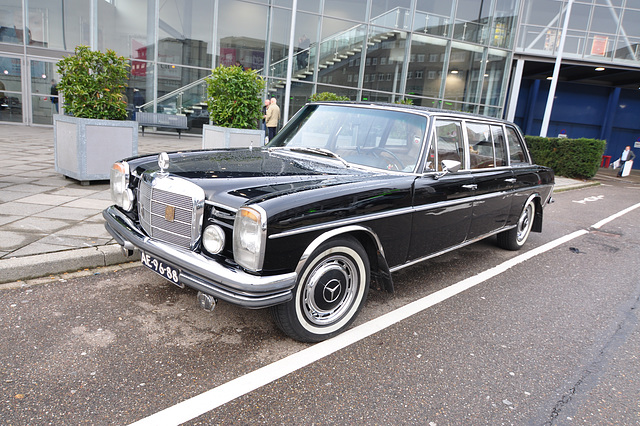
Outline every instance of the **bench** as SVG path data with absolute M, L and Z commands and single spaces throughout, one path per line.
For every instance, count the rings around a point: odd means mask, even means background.
M 146 112 L 136 112 L 136 120 L 142 128 L 142 134 L 144 137 L 144 131 L 145 127 L 170 128 L 177 129 L 180 139 L 181 137 L 181 130 L 188 130 L 187 119 L 186 115 L 177 115 Z

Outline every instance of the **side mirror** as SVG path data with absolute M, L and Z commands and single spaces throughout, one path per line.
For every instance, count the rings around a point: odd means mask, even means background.
M 458 172 L 461 166 L 461 162 L 454 160 L 442 160 L 441 164 L 442 170 L 443 171 L 438 173 L 434 176 L 436 180 L 447 174 L 452 173 Z
M 443 160 L 441 163 L 443 172 L 448 173 L 453 173 L 458 172 L 461 166 L 461 162 L 453 160 Z

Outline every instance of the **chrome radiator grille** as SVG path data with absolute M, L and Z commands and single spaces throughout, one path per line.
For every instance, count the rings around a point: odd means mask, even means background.
M 145 175 L 141 178 L 138 191 L 138 210 L 141 226 L 151 238 L 187 249 L 192 249 L 196 247 L 199 241 L 201 231 L 204 202 L 204 191 L 196 185 L 186 180 L 172 176 L 156 174 L 154 175 Z

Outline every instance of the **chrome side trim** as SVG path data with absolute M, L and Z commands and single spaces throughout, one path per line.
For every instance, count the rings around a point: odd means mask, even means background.
M 507 226 L 500 229 L 466 241 L 462 243 L 452 247 L 446 249 L 439 252 L 428 255 L 421 258 L 416 259 L 394 267 L 390 268 L 390 272 L 395 272 L 406 267 L 412 266 L 416 264 L 452 251 L 479 241 L 483 239 L 496 234 L 516 227 L 516 225 L 510 225 L 512 226 Z
M 269 235 L 268 239 L 274 239 L 286 237 L 303 233 L 357 224 L 363 222 L 381 219 L 393 216 L 403 215 L 409 213 L 420 212 L 428 210 L 445 208 L 456 205 L 481 201 L 489 198 L 510 195 L 516 193 L 535 190 L 538 188 L 543 188 L 553 185 L 541 185 L 534 187 L 530 187 L 509 191 L 502 191 L 498 193 L 484 194 L 479 196 L 464 198 L 456 200 L 438 202 L 418 207 L 406 207 L 381 213 L 377 213 L 353 218 L 342 219 L 335 221 L 317 225 L 312 225 L 287 231 L 281 233 Z
M 275 239 L 303 233 L 332 228 L 346 226 L 366 221 L 375 220 L 383 218 L 405 214 L 412 213 L 414 209 L 411 207 L 404 207 L 404 208 L 381 213 L 372 214 L 358 217 L 359 218 L 351 218 L 343 219 L 318 225 L 312 225 L 284 232 L 277 234 L 273 234 L 268 237 L 270 239 Z

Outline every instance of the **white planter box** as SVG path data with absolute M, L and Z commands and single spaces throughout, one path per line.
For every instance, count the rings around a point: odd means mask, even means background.
M 56 172 L 80 181 L 83 185 L 94 180 L 108 180 L 110 176 L 110 170 L 114 162 L 136 155 L 138 151 L 138 122 L 78 118 L 64 115 L 54 115 L 54 144 L 55 166 Z
M 227 128 L 210 125 L 203 125 L 202 142 L 202 149 L 209 149 L 232 148 L 260 147 L 264 145 L 265 137 L 265 130 L 259 130 Z

